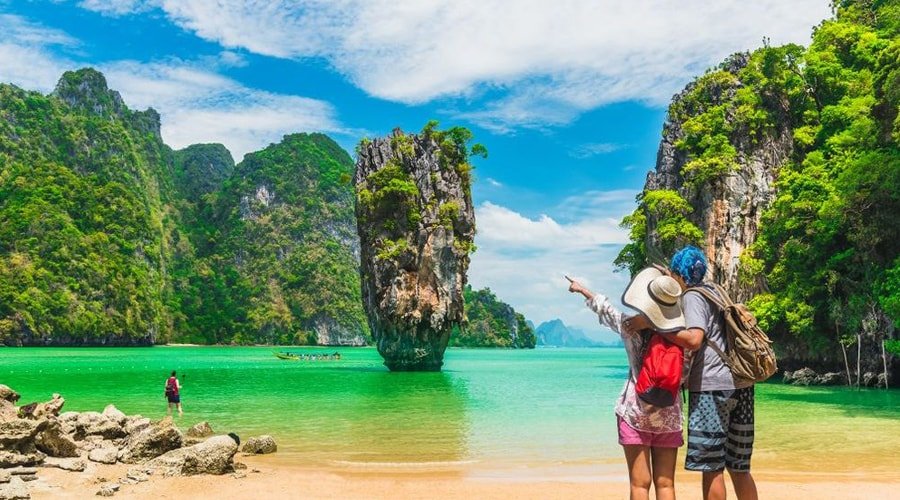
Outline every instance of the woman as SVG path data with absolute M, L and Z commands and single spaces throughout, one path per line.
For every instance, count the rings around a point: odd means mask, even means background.
M 587 306 L 597 313 L 601 323 L 620 334 L 624 343 L 630 367 L 628 378 L 615 405 L 619 442 L 623 447 L 629 474 L 631 500 L 649 499 L 650 484 L 654 485 L 657 500 L 675 499 L 674 476 L 678 448 L 683 444 L 682 427 L 682 402 L 680 397 L 676 397 L 673 405 L 664 407 L 648 405 L 640 400 L 635 389 L 644 350 L 644 338 L 649 339 L 649 334 L 661 334 L 678 346 L 682 342 L 672 332 L 683 330 L 685 323 L 678 301 L 682 290 L 675 280 L 654 268 L 647 268 L 637 274 L 626 289 L 622 302 L 638 311 L 638 315 L 626 316 L 611 304 L 606 296 L 593 293 L 578 282 L 570 280 L 569 292 L 579 293 L 585 297 Z

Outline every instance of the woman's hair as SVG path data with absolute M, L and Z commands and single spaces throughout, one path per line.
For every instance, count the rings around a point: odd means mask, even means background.
M 176 376 L 176 372 L 174 369 L 171 373 L 171 376 L 174 376 L 172 377 Z
M 694 246 L 686 246 L 677 252 L 672 258 L 670 265 L 670 269 L 682 277 L 688 286 L 694 286 L 702 282 L 707 270 L 707 261 L 705 256 L 701 250 Z

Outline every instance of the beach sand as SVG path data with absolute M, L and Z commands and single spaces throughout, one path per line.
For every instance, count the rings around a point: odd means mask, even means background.
M 567 474 L 564 467 L 552 473 L 499 475 L 483 477 L 460 471 L 395 471 L 381 473 L 307 469 L 280 464 L 267 457 L 237 457 L 249 467 L 239 473 L 220 476 L 166 477 L 152 476 L 148 482 L 122 486 L 115 498 L 223 499 L 236 498 L 407 499 L 619 499 L 628 497 L 624 472 L 589 476 Z M 761 499 L 870 499 L 889 498 L 900 489 L 900 480 L 882 476 L 871 478 L 860 475 L 830 475 L 823 471 L 816 475 L 755 472 Z M 56 469 L 40 469 L 38 481 L 31 483 L 32 499 L 94 498 L 102 483 L 98 478 L 113 482 L 124 476 L 129 467 L 121 464 L 112 466 L 91 463 L 84 473 L 67 472 Z M 679 470 L 676 480 L 677 495 L 681 498 L 700 498 L 700 474 Z M 729 484 L 729 498 L 734 497 Z

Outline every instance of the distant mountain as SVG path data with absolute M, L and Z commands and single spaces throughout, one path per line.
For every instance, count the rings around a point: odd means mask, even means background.
M 590 338 L 585 332 L 577 328 L 565 325 L 563 321 L 559 319 L 555 319 L 540 324 L 536 329 L 537 345 L 542 346 L 571 347 L 594 347 L 618 345 L 618 342 L 606 343 Z

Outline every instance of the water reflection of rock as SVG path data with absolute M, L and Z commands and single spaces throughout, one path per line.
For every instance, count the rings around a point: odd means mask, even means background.
M 345 419 L 346 431 L 346 450 L 333 463 L 338 469 L 348 472 L 396 471 L 456 471 L 465 464 L 468 457 L 467 443 L 468 427 L 467 415 L 468 393 L 464 385 L 449 374 L 439 373 L 404 373 L 400 374 L 368 372 L 356 387 L 357 393 L 345 399 L 341 413 Z

